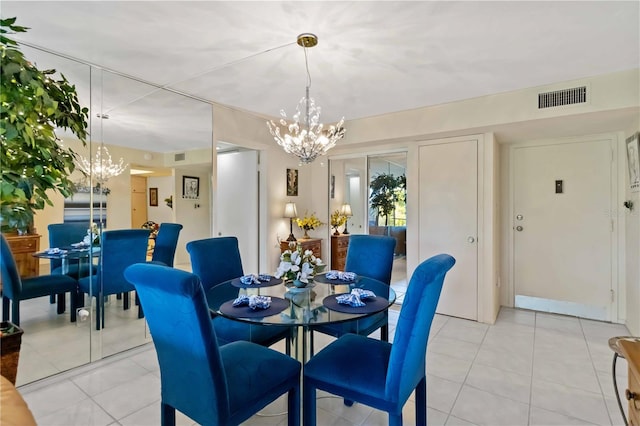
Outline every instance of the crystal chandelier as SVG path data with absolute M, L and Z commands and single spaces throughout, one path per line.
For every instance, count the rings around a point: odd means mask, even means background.
M 317 45 L 318 39 L 314 34 L 305 33 L 298 36 L 297 44 L 304 48 L 307 77 L 306 94 L 299 102 L 292 123 L 287 122 L 287 116 L 283 109 L 280 112 L 279 127 L 272 119 L 267 122 L 268 127 L 276 142 L 288 153 L 299 157 L 301 163 L 307 164 L 312 162 L 320 155 L 325 155 L 329 149 L 335 146 L 336 142 L 344 137 L 345 131 L 344 126 L 344 116 L 336 125 L 332 125 L 325 129 L 323 124 L 319 122 L 321 109 L 309 95 L 311 80 L 307 58 L 307 48 Z
M 129 165 L 124 163 L 121 157 L 118 163 L 114 163 L 108 150 L 105 146 L 101 145 L 97 150 L 93 163 L 82 156 L 79 156 L 79 161 L 77 165 L 87 176 L 93 175 L 96 181 L 102 186 L 111 178 L 120 175 Z

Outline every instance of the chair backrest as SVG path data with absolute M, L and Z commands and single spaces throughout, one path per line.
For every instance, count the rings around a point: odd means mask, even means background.
M 435 313 L 446 273 L 455 264 L 455 260 L 452 256 L 445 254 L 439 254 L 424 261 L 416 268 L 411 278 L 402 306 L 397 324 L 390 357 L 386 381 L 386 396 L 396 401 L 406 401 L 419 382 L 425 375 L 425 361 L 429 332 Z
M 163 263 L 168 266 L 174 266 L 174 259 L 178 241 L 179 234 L 184 225 L 173 223 L 161 223 L 156 237 L 154 249 L 153 250 L 152 261 L 158 261 Z
M 7 241 L 3 235 L 1 235 L 0 254 L 0 264 L 2 283 L 2 289 L 3 295 L 11 299 L 19 298 L 22 291 L 22 284 L 17 266 L 14 258 Z
M 229 409 L 226 378 L 223 368 L 218 345 L 200 279 L 194 274 L 161 265 L 148 263 L 129 266 L 125 272 L 125 277 L 134 284 L 140 299 L 156 350 L 161 374 L 161 393 L 163 402 L 177 409 L 201 424 L 227 424 L 229 416 Z
M 237 237 L 218 237 L 192 241 L 185 246 L 190 255 L 192 270 L 200 279 L 205 291 L 223 282 L 231 279 L 240 277 L 244 275 Z
M 393 268 L 394 252 L 396 241 L 393 237 L 378 235 L 355 234 L 350 236 L 345 265 L 345 270 L 354 273 L 381 281 L 389 285 Z
M 58 248 L 67 247 L 75 243 L 82 242 L 87 233 L 87 231 L 90 227 L 90 223 L 78 222 L 73 223 L 61 223 L 48 225 L 49 243 L 49 248 Z M 51 259 L 50 261 L 51 271 L 55 268 L 61 267 L 62 263 L 61 259 Z
M 146 255 L 150 231 L 146 229 L 125 229 L 119 230 L 103 231 L 101 239 L 100 268 L 98 268 L 99 280 L 102 286 L 102 293 L 106 295 L 130 291 L 134 290 L 133 285 L 126 280 L 124 276 L 124 270 L 130 265 L 146 261 Z

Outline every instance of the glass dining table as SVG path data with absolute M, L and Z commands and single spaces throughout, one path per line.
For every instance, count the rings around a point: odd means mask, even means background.
M 396 296 L 395 291 L 388 285 L 375 279 L 359 276 L 352 282 L 327 279 L 324 274 L 318 274 L 307 287 L 299 288 L 272 277 L 267 281 L 262 281 L 258 284 L 243 284 L 239 278 L 227 281 L 213 287 L 206 292 L 207 301 L 212 314 L 255 325 L 272 326 L 289 326 L 292 330 L 292 356 L 303 363 L 309 360 L 309 331 L 315 325 L 344 322 L 366 317 L 386 310 L 395 302 Z M 363 299 L 365 306 L 357 307 L 338 303 L 336 298 L 340 295 L 349 293 L 355 288 L 370 290 L 375 294 L 375 298 Z M 271 306 L 267 309 L 252 310 L 249 306 L 234 307 L 233 302 L 237 297 L 250 295 L 271 296 Z
M 304 364 L 309 360 L 310 332 L 313 326 L 361 319 L 389 309 L 396 299 L 396 293 L 389 285 L 371 278 L 360 276 L 351 282 L 329 279 L 323 274 L 318 274 L 307 287 L 299 288 L 272 277 L 267 281 L 262 281 L 258 284 L 243 284 L 239 278 L 224 282 L 206 291 L 207 301 L 212 314 L 255 325 L 272 326 L 286 326 L 291 328 L 291 355 L 300 362 L 304 372 Z M 376 297 L 363 299 L 365 306 L 357 307 L 337 303 L 337 296 L 350 293 L 355 288 L 372 291 Z M 270 308 L 253 310 L 248 306 L 233 307 L 233 301 L 242 296 L 252 296 L 250 295 L 268 296 L 272 298 Z M 301 397 L 303 391 L 301 383 Z

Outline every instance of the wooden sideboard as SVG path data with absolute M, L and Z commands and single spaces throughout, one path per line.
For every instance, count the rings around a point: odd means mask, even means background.
M 24 235 L 10 234 L 4 234 L 14 258 L 21 278 L 33 277 L 39 275 L 39 259 L 33 256 L 34 253 L 40 250 L 40 241 L 41 235 L 37 234 L 28 234 Z
M 349 234 L 345 235 L 344 234 L 340 235 L 331 235 L 331 269 L 334 270 L 344 271 L 345 269 L 346 257 L 349 244 Z
M 303 251 L 308 250 L 312 250 L 315 256 L 322 259 L 322 239 L 299 239 L 295 242 L 301 246 Z M 281 253 L 288 249 L 290 250 L 289 241 L 281 241 L 280 243 Z M 323 259 L 323 263 L 326 263 L 325 259 Z
M 628 387 L 625 393 L 626 398 L 628 401 L 628 421 L 629 425 L 640 426 L 640 341 L 631 341 L 621 340 L 618 343 L 624 356 L 628 363 Z

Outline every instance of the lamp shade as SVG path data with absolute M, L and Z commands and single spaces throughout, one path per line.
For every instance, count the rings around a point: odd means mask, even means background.
M 341 213 L 343 216 L 350 217 L 352 216 L 352 212 L 350 204 L 346 203 L 341 206 Z
M 295 203 L 291 202 L 287 203 L 286 203 L 285 207 L 284 216 L 286 218 L 296 218 L 297 216 L 297 211 Z

